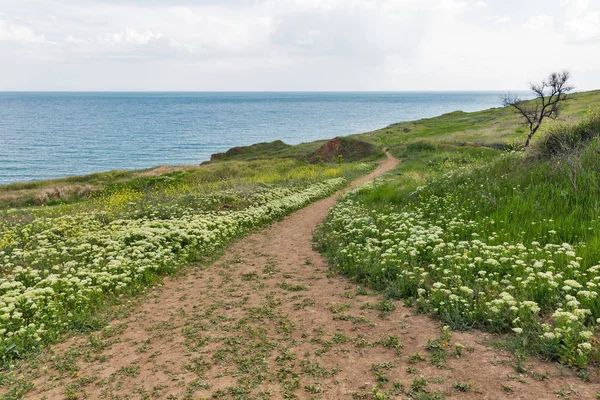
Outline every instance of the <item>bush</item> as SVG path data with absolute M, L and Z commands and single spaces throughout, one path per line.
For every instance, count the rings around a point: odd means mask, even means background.
M 407 151 L 411 153 L 416 153 L 421 152 L 432 151 L 436 150 L 436 148 L 432 143 L 425 141 L 416 141 L 418 142 L 409 143 L 407 146 Z
M 535 153 L 542 158 L 549 158 L 558 155 L 564 155 L 579 149 L 594 138 L 600 136 L 600 107 L 589 111 L 586 119 L 579 123 L 575 124 L 564 123 L 553 126 L 549 128 L 547 134 L 538 143 L 535 149 Z

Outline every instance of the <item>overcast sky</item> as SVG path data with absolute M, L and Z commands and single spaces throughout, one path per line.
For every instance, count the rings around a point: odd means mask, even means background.
M 0 90 L 265 90 L 517 90 L 555 70 L 568 68 L 579 91 L 600 88 L 600 0 L 88 0 L 0 0 Z

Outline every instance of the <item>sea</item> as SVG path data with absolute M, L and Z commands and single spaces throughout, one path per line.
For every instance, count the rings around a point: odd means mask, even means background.
M 500 106 L 500 92 L 200 92 L 0 92 L 0 184 L 55 178 L 119 169 L 142 169 L 162 165 L 196 165 L 210 159 L 211 154 L 225 151 L 231 147 L 278 140 L 295 144 L 374 130 L 398 122 L 426 118 L 458 110 L 473 111 Z

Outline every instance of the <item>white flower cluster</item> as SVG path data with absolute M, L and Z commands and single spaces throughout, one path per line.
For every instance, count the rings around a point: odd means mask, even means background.
M 172 272 L 183 264 L 211 254 L 231 240 L 257 227 L 281 217 L 344 186 L 346 182 L 344 178 L 335 178 L 303 187 L 276 188 L 269 194 L 262 193 L 251 207 L 232 211 L 193 211 L 177 212 L 170 218 L 150 218 L 107 220 L 102 212 L 37 219 L 23 226 L 16 236 L 16 245 L 0 252 L 0 360 L 8 360 L 18 355 L 20 351 L 54 339 L 64 329 L 83 322 L 96 311 L 106 297 L 136 291 L 155 281 L 156 277 Z
M 572 359 L 576 354 L 561 354 L 567 343 L 572 343 L 569 352 L 584 356 L 589 352 L 591 334 L 600 315 L 600 265 L 584 269 L 575 247 L 567 243 L 542 245 L 535 241 L 528 244 L 501 242 L 497 233 L 485 238 L 478 233 L 479 223 L 463 218 L 460 210 L 454 208 L 452 198 L 441 198 L 431 195 L 417 203 L 400 209 L 389 206 L 374 207 L 361 203 L 356 191 L 343 199 L 330 214 L 324 228 L 323 248 L 342 271 L 376 287 L 386 286 L 398 296 L 416 298 L 419 309 L 434 313 L 454 326 L 463 328 L 476 327 L 495 332 L 539 332 L 539 341 L 547 341 L 550 353 L 566 363 L 577 363 Z M 544 315 L 552 315 L 553 326 L 543 326 Z

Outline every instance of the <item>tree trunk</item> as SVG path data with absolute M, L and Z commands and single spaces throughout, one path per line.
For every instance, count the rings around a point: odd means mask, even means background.
M 539 124 L 533 128 L 530 132 L 530 133 L 527 138 L 525 145 L 525 147 L 528 147 L 530 143 L 531 139 L 537 131 L 539 129 L 540 125 Z

